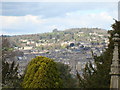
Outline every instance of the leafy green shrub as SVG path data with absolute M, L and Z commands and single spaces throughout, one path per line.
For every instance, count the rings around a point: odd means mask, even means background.
M 60 74 L 56 66 L 56 63 L 51 59 L 46 57 L 40 56 L 39 56 L 35 58 L 31 60 L 31 61 L 28 65 L 24 78 L 23 82 L 22 83 L 23 88 L 61 88 L 62 86 L 62 80 L 60 78 Z

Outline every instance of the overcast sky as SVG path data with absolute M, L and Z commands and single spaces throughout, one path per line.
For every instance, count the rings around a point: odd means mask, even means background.
M 2 11 L 1 15 L 0 13 L 0 18 L 2 21 L 2 30 L 0 33 L 5 34 L 13 35 L 26 34 L 39 33 L 50 32 L 54 29 L 57 28 L 58 30 L 62 30 L 70 28 L 81 28 L 85 27 L 90 28 L 100 28 L 108 30 L 112 29 L 111 28 L 111 24 L 115 23 L 114 22 L 113 18 L 117 19 L 118 17 L 118 3 L 116 2 L 74 2 L 32 2 L 2 2 L 2 8 L 0 8 L 0 11 Z

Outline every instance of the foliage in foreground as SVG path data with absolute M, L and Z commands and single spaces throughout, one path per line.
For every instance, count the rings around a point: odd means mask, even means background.
M 78 87 L 77 78 L 70 73 L 70 71 L 71 71 L 69 66 L 59 62 L 57 63 L 57 67 L 60 73 L 60 78 L 62 79 L 63 87 L 64 88 L 77 88 Z
M 118 33 L 120 37 L 120 21 L 116 21 L 115 24 L 112 25 L 113 30 L 112 30 L 108 32 L 111 36 L 110 38 L 109 36 L 109 42 L 110 42 L 107 49 L 106 50 L 103 54 L 100 55 L 102 56 L 94 56 L 93 54 L 94 60 L 96 67 L 92 67 L 94 66 L 90 63 L 92 62 L 86 64 L 86 67 L 85 67 L 82 75 L 79 75 L 77 72 L 77 76 L 79 80 L 79 86 L 82 88 L 109 88 L 110 86 L 110 67 L 113 56 L 113 53 L 114 43 L 112 39 L 114 34 L 117 33 Z M 119 50 L 119 59 L 120 57 L 120 48 Z M 120 47 L 120 41 L 119 43 L 119 49 Z
M 13 59 L 15 58 L 12 58 L 16 55 L 15 54 L 13 50 L 12 46 L 11 46 L 9 41 L 8 38 L 7 38 L 4 36 L 2 36 L 2 50 L 1 48 L 2 52 L 2 58 L 0 58 L 2 61 L 2 87 L 5 88 L 16 88 L 20 87 L 21 78 L 19 77 L 18 72 L 18 64 L 16 64 L 16 63 Z M 10 60 L 7 60 L 8 59 Z
M 22 83 L 23 88 L 61 88 L 62 86 L 62 81 L 60 77 L 60 72 L 58 71 L 56 63 L 51 59 L 46 57 L 40 56 L 37 57 L 33 59 L 32 59 L 28 65 L 24 78 L 23 82 Z

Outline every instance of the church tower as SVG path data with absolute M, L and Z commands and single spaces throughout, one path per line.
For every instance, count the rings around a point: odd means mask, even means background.
M 118 34 L 116 33 L 113 38 L 114 42 L 114 50 L 112 62 L 111 66 L 111 70 L 110 75 L 111 75 L 110 88 L 120 88 L 120 63 L 118 49 L 118 42 L 120 42 L 120 39 Z

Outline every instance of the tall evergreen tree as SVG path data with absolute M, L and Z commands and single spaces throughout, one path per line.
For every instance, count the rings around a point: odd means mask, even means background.
M 94 56 L 93 54 L 94 60 L 96 67 L 93 68 L 93 64 L 92 66 L 91 62 L 87 63 L 85 68 L 83 72 L 83 74 L 81 77 L 77 72 L 77 76 L 79 80 L 79 86 L 82 88 L 109 88 L 110 86 L 110 69 L 111 63 L 113 56 L 114 43 L 112 39 L 114 34 L 117 33 L 118 33 L 120 37 L 120 21 L 115 21 L 115 22 L 112 26 L 113 30 L 107 32 L 111 35 L 109 38 L 109 43 L 108 47 L 104 53 L 103 53 L 99 56 Z M 119 50 L 119 58 L 120 56 L 120 48 Z M 119 43 L 119 49 L 120 47 L 120 41 Z

